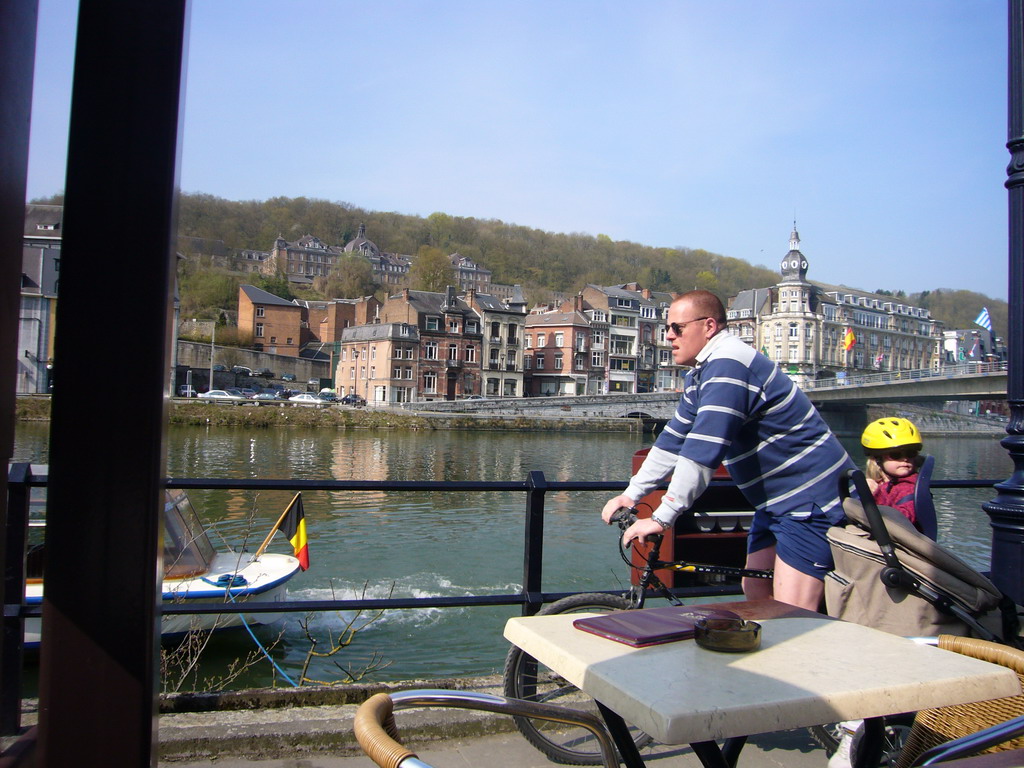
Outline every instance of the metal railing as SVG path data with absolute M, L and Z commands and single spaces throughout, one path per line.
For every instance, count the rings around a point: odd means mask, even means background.
M 844 377 L 822 379 L 801 383 L 800 388 L 804 390 L 817 390 L 878 384 L 890 384 L 907 383 L 924 379 L 944 379 L 1006 373 L 1008 364 L 1005 360 L 1001 362 L 963 362 L 934 369 L 920 369 L 889 371 L 872 374 L 848 375 Z
M 205 478 L 167 478 L 166 486 L 186 490 L 280 490 L 297 492 L 332 491 L 446 492 L 517 492 L 525 494 L 523 525 L 523 579 L 519 592 L 454 596 L 317 600 L 289 600 L 285 602 L 266 602 L 183 604 L 166 604 L 159 607 L 162 614 L 298 613 L 392 609 L 519 605 L 527 616 L 538 611 L 542 605 L 577 592 L 547 592 L 543 590 L 545 499 L 549 492 L 579 491 L 615 493 L 621 491 L 623 482 L 548 481 L 541 471 L 533 471 L 522 481 L 357 481 L 221 479 Z M 8 485 L 8 527 L 6 533 L 7 569 L 4 575 L 3 654 L 2 663 L 6 681 L 20 680 L 25 619 L 42 616 L 42 606 L 25 603 L 25 558 L 31 489 L 47 487 L 47 477 L 40 467 L 18 462 L 10 467 Z M 7 686 L 0 694 L 0 734 L 13 734 L 20 728 L 21 684 Z M 672 588 L 672 592 L 683 598 L 741 594 L 738 585 L 710 584 Z M 716 498 L 736 493 L 732 481 L 713 480 L 700 500 L 714 505 Z M 931 488 L 978 488 L 995 486 L 998 480 L 933 480 Z M 611 587 L 607 591 L 620 592 L 622 587 Z

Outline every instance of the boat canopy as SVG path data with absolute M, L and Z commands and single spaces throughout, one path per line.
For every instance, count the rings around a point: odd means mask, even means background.
M 164 563 L 164 579 L 191 578 L 209 571 L 216 552 L 184 490 L 166 489 L 165 494 L 164 518 L 165 524 L 163 553 Z

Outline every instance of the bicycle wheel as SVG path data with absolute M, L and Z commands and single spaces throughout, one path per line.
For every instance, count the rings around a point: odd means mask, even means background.
M 896 765 L 898 757 L 912 726 L 914 718 L 913 712 L 883 717 L 884 726 L 882 754 L 878 765 L 882 768 L 890 768 Z M 838 747 L 841 736 L 841 730 L 839 722 L 808 727 L 813 739 L 824 748 L 830 757 Z M 855 762 L 856 754 L 851 754 L 851 762 Z M 856 738 L 853 745 L 856 752 Z
M 507 656 L 503 674 L 504 694 L 509 697 L 564 705 L 572 708 L 597 712 L 596 706 L 589 696 L 513 645 Z M 598 765 L 602 763 L 601 754 L 592 734 L 581 728 L 523 717 L 514 717 L 515 724 L 527 741 L 554 762 L 575 765 Z M 630 602 L 624 597 L 600 593 L 585 593 L 564 598 L 544 607 L 537 615 L 590 612 L 602 613 L 630 609 Z M 651 737 L 638 729 L 632 729 L 638 749 L 652 742 Z

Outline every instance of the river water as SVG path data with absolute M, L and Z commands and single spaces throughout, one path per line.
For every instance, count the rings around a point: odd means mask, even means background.
M 168 477 L 302 479 L 522 481 L 532 470 L 541 470 L 550 481 L 627 481 L 634 452 L 651 444 L 651 437 L 622 434 L 396 431 L 171 427 L 168 434 Z M 429 596 L 516 592 L 522 579 L 524 493 L 345 492 L 303 492 L 312 567 L 289 582 L 289 597 L 312 600 L 366 596 Z M 508 646 L 501 636 L 505 620 L 519 611 L 513 607 L 393 609 L 364 626 L 338 654 L 311 659 L 306 676 L 326 682 L 342 679 L 342 669 L 354 672 L 386 664 L 365 674 L 367 680 L 399 680 L 499 673 Z M 544 590 L 552 592 L 618 588 L 629 582 L 625 567 L 619 560 L 613 530 L 602 524 L 597 513 L 609 493 L 549 492 L 546 498 Z M 215 544 L 255 549 L 292 496 L 289 492 L 195 491 L 189 493 Z M 988 519 L 979 504 L 994 497 L 993 489 L 935 491 L 940 520 L 940 541 L 981 571 L 987 569 L 991 538 Z M 282 633 L 271 653 L 284 675 L 297 680 L 315 637 L 317 651 L 325 651 L 352 621 L 361 626 L 371 617 L 328 613 L 308 618 L 292 613 L 274 630 L 261 627 L 256 636 L 266 644 Z M 925 449 L 936 457 L 936 478 L 1006 479 L 1013 466 L 996 433 L 991 438 L 929 437 Z M 241 630 L 216 638 L 206 653 L 202 674 L 218 678 L 226 664 L 255 647 L 254 641 Z M 15 461 L 47 462 L 47 424 L 21 423 L 16 434 Z M 288 684 L 266 663 L 259 663 L 232 687 Z M 270 551 L 289 552 L 290 547 L 279 533 Z M 857 462 L 861 456 L 856 440 L 843 441 Z

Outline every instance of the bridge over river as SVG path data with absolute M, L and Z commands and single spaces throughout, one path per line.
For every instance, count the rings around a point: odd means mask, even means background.
M 867 404 L 943 402 L 953 400 L 994 400 L 1006 398 L 1007 384 L 1006 362 L 998 363 L 963 363 L 934 370 L 928 369 L 867 374 L 818 381 L 802 387 L 834 429 L 859 431 L 866 420 L 865 413 Z M 637 418 L 653 426 L 671 418 L 679 398 L 677 391 L 658 393 L 479 399 L 408 403 L 404 408 L 421 412 L 478 414 L 482 416 L 520 416 L 556 418 Z

